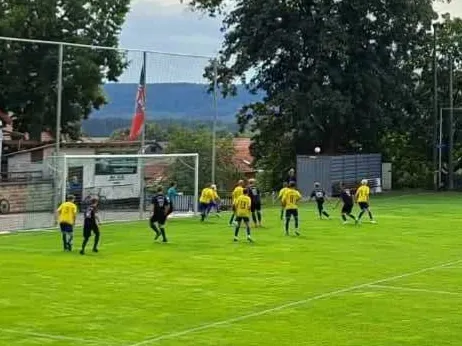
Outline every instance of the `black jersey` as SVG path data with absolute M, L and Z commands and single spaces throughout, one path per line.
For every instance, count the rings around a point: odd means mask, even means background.
M 248 187 L 248 193 L 251 200 L 252 205 L 257 205 L 261 204 L 261 197 L 259 189 L 255 186 L 252 186 Z
M 96 213 L 97 211 L 95 206 L 91 206 L 90 204 L 90 206 L 86 208 L 84 216 L 84 227 L 92 227 L 97 224 L 96 219 Z
M 325 191 L 321 188 L 316 188 L 312 191 L 311 196 L 311 198 L 315 198 L 317 200 L 315 201 L 323 202 L 326 196 L 326 195 Z
M 353 195 L 352 197 L 351 193 L 349 189 L 343 189 L 341 192 L 340 197 L 345 205 L 351 206 L 354 204 L 353 199 Z
M 167 196 L 166 196 L 162 193 L 158 193 L 152 197 L 152 202 L 154 214 L 164 214 L 167 212 L 170 205 L 170 202 Z

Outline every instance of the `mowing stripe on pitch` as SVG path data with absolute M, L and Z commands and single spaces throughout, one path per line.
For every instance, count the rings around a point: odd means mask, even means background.
M 432 294 L 451 295 L 458 296 L 462 296 L 462 292 L 454 292 L 437 290 L 425 289 L 415 288 L 400 286 L 381 285 L 377 285 L 373 284 L 375 285 L 369 285 L 369 287 L 374 288 L 382 289 L 386 290 L 390 290 L 406 292 L 425 293 Z
M 31 331 L 0 328 L 0 332 L 29 336 L 54 340 L 68 341 L 72 341 L 86 344 L 109 345 L 113 344 L 113 342 L 103 340 L 93 339 L 84 339 L 80 338 L 68 337 L 60 335 L 41 333 Z
M 225 320 L 214 322 L 177 332 L 152 337 L 140 342 L 131 344 L 126 346 L 138 346 L 147 345 L 168 339 L 172 339 L 190 334 L 217 327 L 234 323 L 253 318 L 296 307 L 315 301 L 335 296 L 371 286 L 393 281 L 420 274 L 430 271 L 453 265 L 462 263 L 462 259 L 425 268 L 411 272 L 405 273 L 366 283 L 352 286 L 341 289 L 335 290 L 321 294 L 305 299 L 285 304 L 275 307 Z

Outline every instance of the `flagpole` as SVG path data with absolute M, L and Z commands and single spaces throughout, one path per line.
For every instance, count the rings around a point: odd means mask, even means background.
M 145 151 L 146 131 L 146 89 L 146 67 L 147 53 L 145 50 L 143 53 L 144 85 L 143 84 L 144 91 L 144 114 L 145 118 L 143 122 L 141 134 L 140 148 L 139 153 L 144 155 Z M 145 186 L 143 158 L 140 158 L 138 162 L 139 169 L 140 185 L 140 191 L 139 212 L 139 216 L 140 220 L 144 219 L 145 199 Z

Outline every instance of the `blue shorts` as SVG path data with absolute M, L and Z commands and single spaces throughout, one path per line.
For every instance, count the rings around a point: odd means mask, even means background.
M 72 233 L 73 231 L 73 225 L 65 223 L 60 223 L 60 226 L 61 232 Z
M 209 204 L 207 203 L 200 203 L 199 207 L 201 212 L 206 212 L 208 210 L 209 206 Z

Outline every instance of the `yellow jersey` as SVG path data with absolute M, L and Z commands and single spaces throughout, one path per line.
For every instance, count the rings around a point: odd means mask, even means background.
M 63 202 L 59 207 L 57 211 L 58 211 L 59 218 L 58 216 L 58 222 L 67 224 L 72 225 L 75 223 L 75 219 L 77 214 L 77 206 L 72 202 Z
M 282 203 L 286 210 L 291 210 L 298 209 L 298 203 L 302 197 L 299 191 L 295 189 L 291 188 L 288 188 L 286 192 L 284 194 L 282 198 Z
M 234 205 L 236 210 L 235 215 L 238 217 L 250 217 L 251 213 L 251 200 L 249 196 L 245 195 L 241 195 L 241 196 L 237 198 Z
M 370 189 L 368 186 L 364 185 L 361 185 L 357 190 L 355 195 L 358 203 L 364 203 L 369 201 Z
M 242 186 L 238 186 L 233 190 L 232 195 L 233 204 L 240 196 L 242 196 L 244 193 L 244 188 Z
M 214 198 L 214 196 L 216 193 L 213 189 L 209 188 L 204 188 L 201 193 L 200 199 L 199 202 L 202 203 L 207 204 L 211 203 Z
M 212 200 L 215 201 L 219 200 L 219 196 L 216 190 L 212 189 L 211 188 L 212 194 Z
M 282 198 L 287 190 L 289 190 L 289 188 L 287 187 L 283 187 L 279 192 L 278 197 L 281 201 L 282 199 Z

